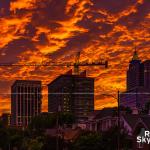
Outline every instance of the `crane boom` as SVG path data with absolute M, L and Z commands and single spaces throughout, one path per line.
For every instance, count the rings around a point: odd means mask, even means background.
M 63 62 L 65 63 L 59 62 L 49 62 L 33 63 L 10 63 L 12 62 L 8 63 L 0 63 L 0 67 L 6 67 L 4 66 L 10 67 L 17 66 L 15 67 L 19 66 L 17 67 L 22 66 L 33 66 L 37 67 L 40 66 L 38 67 L 43 66 L 65 66 L 69 67 L 73 66 L 74 68 L 74 74 L 78 75 L 79 73 L 79 67 L 82 66 L 105 66 L 105 68 L 108 68 L 108 61 L 104 60 L 101 60 L 97 62 L 98 61 L 93 62 L 95 61 L 91 62 L 80 62 L 80 52 L 78 52 L 75 58 L 75 62 L 74 63 L 72 62 Z

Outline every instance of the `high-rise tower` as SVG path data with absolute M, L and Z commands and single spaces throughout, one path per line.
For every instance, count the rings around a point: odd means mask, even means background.
M 130 60 L 129 68 L 127 72 L 127 90 L 124 92 L 120 94 L 120 100 L 121 106 L 133 108 L 137 108 L 140 112 L 145 107 L 146 103 L 150 102 L 150 60 L 146 60 L 143 62 L 142 63 L 138 56 L 137 52 L 135 49 L 131 62 Z
M 79 75 L 72 75 L 72 73 L 70 71 L 68 75 L 68 73 L 63 75 L 61 75 L 49 84 L 48 85 L 48 111 L 51 112 L 58 112 L 59 108 L 64 112 L 72 112 L 78 121 L 84 121 L 87 117 L 88 113 L 94 110 L 94 78 L 86 77 L 85 71 Z
M 127 72 L 127 90 L 129 90 L 139 86 L 143 86 L 144 82 L 143 65 L 141 62 L 141 60 L 139 59 L 137 51 L 135 49 L 132 59 L 129 64 L 129 68 Z
M 144 68 L 144 87 L 150 89 L 150 60 L 147 60 L 143 62 Z

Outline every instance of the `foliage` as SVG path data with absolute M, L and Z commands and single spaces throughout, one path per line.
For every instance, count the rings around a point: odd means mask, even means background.
M 80 137 L 73 145 L 73 150 L 100 150 L 100 149 L 102 150 L 102 139 L 101 135 L 100 135 L 96 133 L 88 133 L 88 134 L 80 136 Z
M 62 113 L 61 111 L 59 114 L 49 114 L 51 113 L 42 114 L 33 118 L 29 126 L 29 129 L 41 130 L 42 129 L 54 128 L 56 126 L 57 122 L 58 119 L 58 123 L 61 125 L 68 124 L 73 124 L 75 121 L 75 119 L 73 115 L 71 114 L 73 113 L 66 112 Z
M 59 150 L 63 150 L 64 149 L 63 145 L 64 147 L 64 142 L 62 138 L 53 137 L 49 136 L 45 136 L 44 141 L 44 146 L 43 144 L 42 150 L 56 150 L 56 146 L 58 142 L 58 148 Z
M 43 146 L 43 142 L 39 139 L 42 137 L 38 137 L 34 139 L 28 139 L 24 141 L 24 143 L 23 147 L 27 149 L 28 150 L 41 150 Z
M 30 128 L 25 129 L 25 130 L 13 128 L 7 128 L 2 125 L 0 127 L 0 148 L 4 150 L 8 150 L 10 145 L 11 148 L 14 147 L 18 148 L 18 150 L 56 150 L 56 146 L 58 141 L 59 149 L 61 150 L 65 145 L 65 147 L 69 147 L 69 150 L 113 150 L 117 149 L 117 142 L 118 134 L 119 132 L 119 136 L 121 149 L 131 149 L 131 141 L 127 139 L 127 135 L 126 133 L 122 131 L 118 132 L 118 128 L 116 127 L 109 130 L 100 134 L 91 132 L 83 132 L 80 136 L 75 142 L 71 143 L 66 143 L 62 138 L 58 139 L 55 137 L 51 137 L 44 134 L 44 129 L 56 127 L 56 122 L 58 118 L 58 123 L 62 125 L 66 124 L 70 125 L 70 124 L 74 123 L 75 119 L 73 115 L 70 113 L 60 113 L 58 114 L 43 114 L 38 116 L 33 119 L 30 125 Z
M 0 148 L 2 148 L 4 150 L 8 148 L 9 142 L 10 141 L 9 134 L 7 130 L 3 128 L 1 128 L 0 131 Z
M 118 128 L 116 127 L 107 131 L 102 133 L 103 134 L 93 133 L 89 133 L 82 135 L 81 135 L 79 139 L 73 143 L 72 149 L 75 150 L 116 150 L 117 148 Z M 131 141 L 127 139 L 127 135 L 124 131 L 119 134 L 119 139 L 121 139 L 120 142 L 120 147 L 123 149 L 130 149 L 132 145 L 131 146 Z
M 31 122 L 29 126 L 30 129 L 36 129 L 34 130 L 44 129 L 51 128 L 55 126 L 56 122 L 56 115 L 52 114 L 42 114 L 38 116 L 36 116 L 34 117 Z
M 72 113 L 68 112 L 63 112 L 65 113 L 59 113 L 59 124 L 63 125 L 64 124 L 68 124 L 66 125 L 73 124 L 75 122 L 75 118 Z
M 3 128 L 4 128 L 3 122 L 0 120 L 0 129 Z

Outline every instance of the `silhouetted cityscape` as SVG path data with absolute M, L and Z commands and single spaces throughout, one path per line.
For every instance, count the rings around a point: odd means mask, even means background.
M 150 0 L 61 0 L 0 0 L 0 150 L 150 150 L 150 52 L 149 48 L 150 42 Z
M 150 78 L 150 61 L 146 59 L 143 63 L 138 56 L 137 50 L 135 51 L 132 59 L 129 64 L 129 68 L 127 71 L 127 90 L 124 92 L 119 92 L 118 99 L 120 103 L 118 103 L 118 108 L 105 108 L 101 110 L 94 110 L 94 78 L 88 77 L 86 75 L 86 70 L 78 74 L 73 74 L 72 70 L 70 70 L 65 74 L 59 76 L 48 84 L 48 112 L 42 113 L 41 107 L 42 101 L 42 85 L 41 81 L 27 80 L 16 80 L 11 88 L 11 114 L 2 113 L 1 119 L 4 125 L 8 127 L 13 127 L 23 129 L 27 128 L 40 129 L 44 129 L 46 135 L 56 137 L 63 138 L 65 144 L 67 139 L 72 140 L 80 135 L 81 131 L 103 133 L 107 132 L 116 127 L 119 134 L 117 138 L 119 143 L 120 148 L 122 143 L 118 138 L 124 133 L 120 132 L 122 131 L 126 132 L 126 141 L 128 141 L 128 147 L 135 149 L 139 148 L 150 149 L 149 145 L 145 143 L 136 143 L 136 139 L 135 139 L 138 135 L 141 128 L 149 131 L 150 114 L 150 88 L 149 84 Z M 64 116 L 63 121 L 61 116 L 57 116 L 61 114 Z M 42 121 L 41 118 L 49 120 Z M 64 147 L 68 149 L 68 144 Z M 70 120 L 65 121 L 66 117 Z M 65 137 L 65 135 L 69 135 L 69 137 Z M 48 118 L 51 117 L 51 122 Z M 132 137 L 131 139 L 128 137 Z

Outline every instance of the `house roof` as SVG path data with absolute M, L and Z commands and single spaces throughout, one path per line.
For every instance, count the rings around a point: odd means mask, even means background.
M 65 129 L 64 132 L 64 139 L 68 141 L 73 141 L 77 139 L 81 132 L 81 129 L 80 128 L 74 129 L 72 129 L 68 128 L 70 129 Z
M 124 114 L 126 115 L 122 115 L 125 120 L 129 125 L 132 129 L 133 129 L 136 123 L 140 117 L 140 115 L 132 114 Z
M 75 141 L 73 140 L 77 139 L 81 132 L 81 129 L 79 128 L 74 129 L 70 128 L 61 129 L 59 132 L 58 129 L 54 128 L 52 129 L 47 129 L 45 134 L 50 136 L 55 137 L 58 135 L 59 135 L 63 136 L 64 140 L 69 141 Z
M 88 115 L 90 117 L 88 118 L 98 119 L 110 116 L 115 116 L 116 114 L 116 108 L 104 108 L 106 109 L 98 110 L 97 110 L 93 112 Z
M 147 127 L 149 130 L 150 128 L 150 116 L 148 115 L 146 116 L 142 116 L 141 118 L 144 123 Z
M 130 126 L 132 129 L 133 129 L 138 122 L 138 121 L 143 123 L 147 126 L 146 127 L 150 129 L 150 116 L 148 115 L 142 115 L 136 114 L 138 115 L 134 114 L 127 114 L 123 115 L 123 117 Z

